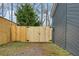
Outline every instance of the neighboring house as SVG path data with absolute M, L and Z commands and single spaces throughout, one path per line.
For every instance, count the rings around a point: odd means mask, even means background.
M 64 4 L 61 3 L 56 4 L 52 5 L 55 7 L 52 7 L 51 14 L 51 15 L 53 22 L 52 27 L 53 25 L 54 30 L 53 34 L 54 34 L 53 38 L 54 42 L 55 43 L 60 46 L 69 51 L 74 55 L 79 55 L 79 4 L 70 4 L 72 3 L 68 4 L 62 3 Z

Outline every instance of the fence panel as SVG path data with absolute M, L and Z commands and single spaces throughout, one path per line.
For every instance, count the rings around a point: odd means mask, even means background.
M 10 23 L 3 18 L 0 18 L 0 45 L 3 44 L 10 42 Z
M 16 34 L 17 38 L 16 37 L 17 40 L 15 41 L 27 42 L 27 41 L 32 42 L 48 42 L 52 39 L 52 35 L 51 32 L 52 32 L 51 28 L 47 27 L 33 27 L 29 26 L 31 27 L 18 26 L 17 27 L 17 36 Z
M 39 42 L 40 40 L 40 36 L 39 32 L 40 34 L 39 29 L 40 31 L 39 27 L 33 27 L 33 36 L 32 34 L 33 38 L 33 42 Z

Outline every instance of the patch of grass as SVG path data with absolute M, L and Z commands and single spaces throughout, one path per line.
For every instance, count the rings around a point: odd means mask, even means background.
M 8 56 L 9 55 L 14 55 L 19 52 L 26 46 L 28 45 L 26 43 L 18 42 L 13 42 L 11 43 L 10 43 L 3 45 L 0 46 L 0 55 Z
M 0 46 L 0 48 L 16 48 L 19 47 L 17 48 L 22 47 L 28 44 L 21 42 L 10 42 L 12 43 L 5 44 Z
M 55 44 L 51 43 L 45 44 L 47 45 L 43 44 L 42 47 L 44 49 L 44 53 L 48 55 L 49 56 L 71 56 L 73 54 L 71 54 L 67 51 L 60 47 Z
M 61 48 L 55 44 L 51 43 L 28 43 L 17 42 L 13 42 L 3 45 L 0 46 L 0 55 L 7 56 L 8 56 L 12 55 L 10 56 L 15 55 L 20 52 L 24 51 L 24 48 L 26 51 L 27 48 L 28 47 L 32 47 L 30 48 L 28 49 L 30 49 L 33 47 L 38 48 L 40 48 L 44 51 L 42 51 L 44 55 L 51 56 L 70 56 L 71 54 L 67 51 Z M 26 53 L 28 52 L 24 52 Z M 35 45 L 34 46 L 34 44 L 35 44 Z M 36 44 L 36 47 L 35 46 Z M 37 47 L 37 46 L 38 46 L 39 47 Z M 29 52 L 30 54 L 30 51 Z

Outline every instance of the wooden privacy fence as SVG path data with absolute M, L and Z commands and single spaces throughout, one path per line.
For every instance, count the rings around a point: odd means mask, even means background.
M 50 42 L 48 41 L 52 40 L 52 28 L 48 27 L 44 27 L 40 26 L 36 27 L 28 26 L 30 27 L 22 26 L 14 26 L 13 24 L 12 29 L 12 41 L 16 41 L 27 42 Z
M 11 25 L 10 27 L 11 22 L 6 19 L 2 17 L 0 17 L 0 45 L 3 44 L 10 42 L 11 34 L 10 36 L 11 32 Z M 13 24 L 13 23 L 12 22 L 12 24 Z
M 52 28 L 48 27 L 36 26 L 28 26 L 30 27 L 24 26 L 18 26 L 14 23 L 5 18 L 1 17 L 0 18 L 0 45 L 3 44 L 8 43 L 12 41 L 16 41 L 27 42 L 50 42 L 48 41 L 52 40 Z

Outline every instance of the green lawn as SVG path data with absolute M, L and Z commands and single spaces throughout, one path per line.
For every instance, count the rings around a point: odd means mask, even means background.
M 53 56 L 70 56 L 71 54 L 65 50 L 56 45 L 52 43 L 27 43 L 17 42 L 14 42 L 10 43 L 3 45 L 0 46 L 0 55 L 5 56 L 12 56 L 16 55 L 14 56 L 19 55 L 25 55 L 23 56 L 32 55 L 38 55 L 36 56 L 40 55 Z

